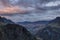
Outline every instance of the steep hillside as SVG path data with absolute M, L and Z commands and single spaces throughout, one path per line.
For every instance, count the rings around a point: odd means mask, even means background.
M 35 35 L 38 37 L 43 39 L 44 40 L 60 40 L 60 17 L 57 17 L 57 18 L 49 22 L 44 29 L 37 31 L 39 32 Z
M 24 27 L 20 25 L 16 24 L 10 20 L 3 17 L 0 17 L 0 40 L 36 40 L 36 38 Z
M 11 24 L 15 23 L 10 20 L 0 16 L 0 24 L 2 23 L 9 24 L 7 23 Z
M 15 24 L 8 24 L 6 25 L 5 25 L 1 27 L 0 28 L 0 40 L 36 40 L 36 38 L 34 36 L 33 37 L 29 31 L 28 31 L 22 26 Z

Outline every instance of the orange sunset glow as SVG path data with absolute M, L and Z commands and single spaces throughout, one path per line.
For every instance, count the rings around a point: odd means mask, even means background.
M 27 10 L 22 9 L 18 7 L 6 7 L 2 9 L 0 9 L 0 14 L 4 14 L 4 13 L 8 14 L 17 13 L 25 13 Z

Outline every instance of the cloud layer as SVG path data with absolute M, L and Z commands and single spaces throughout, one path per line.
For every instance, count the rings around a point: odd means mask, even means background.
M 2 16 L 3 16 L 14 21 L 14 22 L 18 22 L 29 21 L 34 21 L 47 20 L 51 20 L 57 17 L 58 16 L 60 16 L 60 0 L 0 0 L 0 6 L 1 4 L 0 9 L 0 15 L 3 14 Z M 5 14 L 6 14 L 6 15 L 5 16 Z M 11 14 L 11 15 L 10 16 L 10 14 Z
M 19 5 L 20 3 L 19 2 L 21 1 L 17 0 L 0 0 L 0 14 L 6 14 L 4 13 L 8 14 L 19 13 L 23 13 L 28 12 L 32 10 L 34 10 L 34 8 L 32 7 L 25 7 L 20 5 L 24 5 L 23 4 Z M 18 3 L 19 3 L 19 4 L 18 5 Z
M 0 14 L 14 14 L 18 13 L 22 14 L 30 11 L 32 9 L 26 8 L 26 9 L 22 7 L 15 6 L 13 7 L 5 7 L 1 9 L 0 10 Z

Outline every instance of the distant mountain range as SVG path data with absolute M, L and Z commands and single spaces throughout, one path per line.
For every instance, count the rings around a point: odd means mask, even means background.
M 46 26 L 45 25 L 49 23 L 49 21 L 42 21 L 30 22 L 27 21 L 23 22 L 18 22 L 16 23 L 23 26 L 33 34 L 38 33 L 36 32 L 40 29 L 42 29 Z
M 16 22 L 19 24 L 36 24 L 37 23 L 42 24 L 46 24 L 50 21 L 37 21 L 33 22 L 26 21 L 22 22 Z

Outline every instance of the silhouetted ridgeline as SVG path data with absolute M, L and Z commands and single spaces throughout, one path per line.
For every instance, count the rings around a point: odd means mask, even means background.
M 17 24 L 14 24 L 12 21 L 8 20 L 5 18 L 0 17 L 0 40 L 35 40 L 37 39 L 33 36 L 31 34 L 28 30 L 25 30 L 27 29 L 22 26 Z M 6 23 L 6 24 L 5 25 L 5 23 Z
M 0 23 L 2 23 L 9 24 L 7 23 L 11 24 L 15 23 L 10 20 L 0 16 Z

